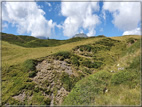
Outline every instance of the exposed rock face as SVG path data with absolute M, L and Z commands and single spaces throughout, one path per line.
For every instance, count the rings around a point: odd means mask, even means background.
M 36 69 L 38 71 L 36 76 L 34 78 L 30 78 L 38 85 L 36 86 L 41 87 L 47 90 L 48 91 L 52 92 L 49 94 L 44 93 L 44 95 L 49 97 L 51 100 L 50 106 L 51 104 L 51 106 L 56 105 L 60 105 L 62 102 L 64 97 L 67 96 L 69 92 L 64 88 L 62 82 L 61 83 L 60 79 L 56 76 L 59 75 L 61 76 L 63 72 L 65 72 L 69 75 L 73 75 L 72 68 L 67 62 L 63 61 L 55 60 L 51 60 L 47 59 L 37 64 Z
M 21 93 L 19 95 L 15 96 L 12 97 L 15 98 L 15 99 L 20 101 L 23 102 L 26 96 L 25 92 Z
M 70 75 L 72 75 L 73 74 L 71 66 L 70 66 L 64 61 L 54 60 L 51 62 L 47 61 L 49 60 L 45 60 L 42 62 L 37 64 L 39 65 L 36 66 L 36 70 L 38 71 L 37 75 L 33 78 L 33 81 L 38 84 L 43 85 L 40 83 L 42 83 L 47 80 L 50 84 L 51 83 L 54 82 L 54 78 L 56 77 L 55 73 L 57 72 L 58 73 L 65 72 L 69 74 Z
M 67 95 L 68 95 L 69 91 L 68 93 L 63 87 L 59 90 L 58 91 L 58 92 L 56 96 L 56 101 L 60 106 L 62 104 L 63 100 L 63 98 Z M 62 99 L 60 99 L 61 97 Z
M 15 99 L 21 102 L 25 102 L 23 101 L 28 100 L 28 102 L 32 101 L 33 93 L 36 92 L 36 93 L 41 92 L 45 99 L 49 99 L 50 103 L 51 106 L 56 105 L 61 105 L 63 101 L 64 97 L 68 96 L 69 90 L 66 85 L 70 85 L 68 84 L 64 85 L 66 80 L 62 79 L 67 77 L 64 76 L 70 77 L 68 79 L 71 77 L 77 75 L 75 74 L 77 73 L 73 72 L 75 68 L 72 68 L 73 66 L 67 62 L 66 61 L 62 61 L 54 59 L 54 57 L 50 56 L 48 57 L 42 61 L 37 63 L 35 73 L 36 71 L 36 76 L 29 78 L 35 83 L 35 87 L 34 85 L 33 90 L 31 90 L 32 94 L 29 94 L 23 91 L 18 95 L 12 97 Z M 70 59 L 65 59 L 68 60 Z
M 82 37 L 87 38 L 88 36 L 87 35 L 83 33 L 78 33 L 80 34 L 77 34 L 72 38 L 77 37 Z

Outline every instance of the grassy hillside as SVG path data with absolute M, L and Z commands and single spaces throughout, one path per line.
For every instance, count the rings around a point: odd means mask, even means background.
M 51 47 L 45 47 L 31 48 L 27 48 L 12 44 L 7 43 L 9 42 L 2 41 L 2 57 L 3 55 L 2 60 L 3 63 L 1 64 L 7 65 L 11 65 L 21 63 L 28 59 L 32 59 L 37 58 L 44 57 L 57 52 L 62 51 L 69 51 L 76 46 L 90 43 L 91 42 L 96 41 L 102 38 L 90 38 L 88 39 L 83 40 L 76 42 L 74 42 L 62 45 Z
M 31 48 L 24 47 L 6 42 L 7 41 L 2 41 L 2 104 L 21 105 L 85 105 L 136 105 L 140 104 L 140 53 L 140 36 L 131 35 L 133 36 L 110 37 L 112 38 L 103 37 L 83 39 L 78 41 L 74 39 L 74 42 L 68 43 L 71 40 L 65 40 L 66 44 L 58 45 L 60 46 L 44 47 Z M 108 91 L 107 93 L 103 93 L 104 87 L 107 87 Z
M 86 39 L 88 38 L 78 38 L 80 37 L 76 38 L 72 38 L 67 40 L 63 40 L 49 39 L 48 40 L 35 38 L 36 37 L 28 36 L 18 35 L 18 36 L 11 34 L 1 33 L 1 37 L 3 41 L 6 41 L 12 44 L 14 44 L 24 47 L 34 48 L 37 47 L 48 47 L 57 46 L 68 43 L 79 41 Z
M 139 105 L 140 103 L 140 57 L 140 41 L 138 41 L 132 46 L 128 48 L 123 52 L 122 52 L 121 56 L 118 61 L 113 64 L 113 67 L 109 66 L 108 66 L 102 70 L 91 75 L 83 79 L 77 83 L 73 89 L 65 99 L 63 105 Z M 108 90 L 108 92 L 107 93 L 103 93 L 103 91 L 106 86 Z M 123 69 L 117 70 L 121 67 L 116 65 L 120 64 Z M 115 72 L 110 72 L 113 70 Z

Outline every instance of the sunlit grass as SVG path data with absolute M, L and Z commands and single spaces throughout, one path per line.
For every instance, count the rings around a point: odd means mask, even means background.
M 50 47 L 29 48 L 27 48 L 19 46 L 2 41 L 2 81 L 4 81 L 2 85 L 2 95 L 4 96 L 2 100 L 5 102 L 12 96 L 18 93 L 22 88 L 28 78 L 29 74 L 25 72 L 25 68 L 22 68 L 22 63 L 29 59 L 33 59 L 45 57 L 52 54 L 59 52 L 66 51 L 70 51 L 77 46 L 82 45 L 93 43 L 103 38 L 91 38 L 89 39 L 80 41 L 61 45 L 60 46 Z M 91 106 L 92 105 L 136 105 L 140 104 L 140 86 L 137 86 L 137 88 L 130 89 L 125 85 L 116 86 L 108 86 L 109 90 L 109 92 L 104 95 L 105 94 L 100 94 L 96 96 L 95 97 L 95 102 L 92 102 Z M 116 64 L 117 66 L 118 62 L 121 66 L 128 67 L 135 57 L 140 55 L 140 51 L 139 49 L 133 53 L 125 53 L 125 56 L 121 56 L 118 58 L 114 56 L 120 51 L 120 54 L 122 50 L 118 50 L 120 49 L 118 48 L 123 46 L 123 44 L 120 44 L 113 48 L 109 52 L 101 51 L 100 52 L 97 56 L 98 57 L 104 57 L 106 66 L 104 69 L 105 71 L 112 70 L 117 70 Z M 113 39 L 119 40 L 124 42 L 130 37 L 137 38 L 138 40 L 141 36 L 123 36 L 121 37 L 110 37 Z M 40 97 L 40 101 L 41 99 L 43 100 L 42 96 L 39 94 L 34 94 L 35 98 L 32 99 L 35 103 L 36 104 L 40 104 L 41 102 L 36 103 L 38 100 L 36 98 Z M 114 60 L 118 60 L 111 66 L 113 60 L 109 57 L 113 56 Z M 105 85 L 100 85 L 100 86 L 96 87 L 101 90 L 103 89 Z M 87 84 L 87 87 L 84 91 L 87 93 L 88 92 L 87 88 L 90 89 L 89 88 L 89 84 Z M 101 81 L 101 83 L 107 82 L 109 81 Z M 32 86 L 32 84 L 25 84 L 27 85 Z M 131 49 L 129 49 L 129 52 L 131 52 Z M 83 87 L 79 89 L 82 90 Z M 85 82 L 84 80 L 82 84 Z M 96 90 L 94 88 L 94 87 L 92 89 Z M 11 100 L 8 101 L 12 101 L 12 98 Z M 95 81 L 90 81 L 93 82 Z M 14 100 L 13 103 L 15 102 Z
M 66 44 L 58 46 L 52 47 L 48 47 L 32 48 L 26 48 L 11 44 L 10 44 L 6 42 L 2 41 L 2 65 L 13 65 L 24 62 L 25 60 L 29 59 L 33 59 L 47 56 L 51 54 L 53 54 L 60 51 L 69 51 L 76 46 L 86 44 L 99 40 L 100 38 L 91 38 L 87 40 L 84 40 L 76 42 Z

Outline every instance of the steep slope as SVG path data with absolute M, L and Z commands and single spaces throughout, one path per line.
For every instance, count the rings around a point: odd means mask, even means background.
M 27 48 L 12 44 L 8 43 L 9 42 L 2 41 L 2 66 L 7 66 L 6 68 L 8 68 L 8 66 L 17 64 L 21 63 L 28 59 L 33 59 L 42 57 L 46 57 L 47 56 L 55 53 L 61 51 L 69 51 L 73 49 L 71 48 L 77 47 L 75 46 L 87 44 L 91 42 L 94 42 L 102 38 L 90 38 L 86 39 L 78 41 L 75 42 L 75 38 L 74 40 L 73 38 L 74 42 L 63 44 L 65 45 L 61 45 L 52 47 L 44 47 L 30 48 L 32 47 L 28 48 Z M 70 40 L 69 38 L 68 42 Z
M 109 91 L 113 93 L 109 95 L 110 100 L 108 101 L 97 102 L 101 100 L 98 98 L 106 98 L 103 93 L 103 88 L 107 85 L 107 89 L 117 91 L 121 82 L 123 86 L 120 87 L 121 91 L 123 91 L 125 95 L 123 100 L 127 99 L 129 92 L 125 93 L 124 89 L 129 89 L 126 87 L 129 86 L 133 89 L 128 91 L 135 91 L 136 96 L 130 93 L 130 95 L 135 97 L 136 101 L 135 105 L 138 104 L 139 94 L 138 88 L 135 87 L 139 85 L 139 78 L 136 78 L 135 72 L 131 75 L 130 73 L 131 81 L 128 85 L 125 85 L 125 79 L 127 84 L 129 80 L 127 76 L 124 80 L 121 80 L 117 84 L 117 75 L 123 76 L 125 75 L 129 75 L 129 71 L 123 74 L 123 66 L 125 70 L 136 70 L 133 64 L 139 69 L 139 62 L 134 60 L 140 55 L 140 51 L 139 46 L 140 42 L 139 37 L 135 36 L 128 37 L 121 37 L 124 39 L 116 38 L 113 39 L 104 37 L 100 38 L 90 38 L 90 39 L 63 45 L 57 47 L 47 48 L 25 48 L 17 46 L 13 46 L 11 50 L 18 50 L 13 53 L 10 52 L 9 55 L 16 54 L 19 49 L 24 51 L 27 55 L 27 57 L 22 59 L 23 62 L 18 59 L 19 62 L 14 65 L 10 63 L 14 61 L 14 59 L 10 60 L 5 64 L 7 55 L 3 57 L 4 65 L 2 64 L 3 68 L 2 75 L 2 105 L 8 104 L 17 105 L 17 104 L 24 105 L 63 105 L 91 105 L 96 104 L 94 105 L 113 104 L 109 103 L 111 99 L 112 95 L 114 95 L 113 91 Z M 5 49 L 9 50 L 8 46 L 11 46 L 7 43 L 3 41 L 3 45 L 7 45 L 6 47 L 2 46 L 3 51 Z M 33 57 L 34 52 L 38 52 L 37 55 Z M 117 96 L 114 101 L 114 106 L 117 100 Z M 133 104 L 134 100 L 129 99 Z M 130 54 L 132 56 L 129 61 Z M 116 66 L 118 63 L 120 67 Z M 74 100 L 78 98 L 81 100 Z M 90 98 L 91 102 L 87 99 Z M 121 102 L 120 104 L 126 104 Z M 133 83 L 133 86 L 130 85 Z M 18 57 L 22 58 L 22 56 Z M 10 59 L 13 57 L 9 57 Z
M 140 41 L 139 39 L 136 43 L 135 40 L 136 39 L 129 38 L 127 42 L 127 47 L 120 55 L 118 61 L 115 61 L 113 65 L 112 63 L 113 66 L 111 66 L 107 65 L 104 69 L 89 76 L 83 79 L 77 83 L 73 89 L 65 99 L 64 101 L 64 105 L 139 105 L 140 103 L 140 76 L 140 49 Z

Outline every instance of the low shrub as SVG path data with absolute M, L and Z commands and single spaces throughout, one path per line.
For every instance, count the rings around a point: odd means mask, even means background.
M 34 71 L 36 69 L 35 66 L 37 65 L 37 61 L 32 59 L 28 59 L 30 60 L 26 60 L 23 64 L 23 69 L 26 71 L 30 71 L 30 70 Z
M 29 74 L 30 79 L 31 78 L 35 77 L 37 72 L 35 71 L 31 71 Z
M 76 84 L 74 87 L 65 99 L 63 103 L 63 105 L 90 105 L 95 103 L 95 98 L 98 94 L 102 94 L 103 92 L 104 87 L 108 84 L 109 84 L 109 79 L 111 78 L 111 74 L 108 72 L 104 71 L 100 71 L 96 73 L 85 78 L 84 78 L 78 82 Z
M 45 93 L 46 94 L 48 95 L 52 93 L 50 90 L 46 90 Z
M 91 71 L 85 68 L 83 69 L 83 73 L 87 74 L 85 73 L 90 74 L 91 74 Z
M 25 88 L 29 90 L 33 90 L 35 87 L 35 83 L 31 82 L 32 83 L 27 83 Z
M 140 49 L 141 43 L 140 45 L 141 40 L 140 39 L 138 40 L 134 43 L 128 48 L 124 51 L 122 55 L 125 55 L 133 53 L 137 50 Z
M 130 44 L 136 43 L 134 42 L 138 39 L 133 38 L 129 38 L 127 41 L 127 43 L 132 43 Z
M 101 35 L 96 36 L 99 37 L 105 37 L 107 36 Z
M 135 69 L 140 70 L 140 56 L 138 56 L 135 58 L 134 59 L 131 64 L 130 63 L 129 69 Z
M 89 45 L 81 45 L 80 47 L 80 51 L 86 51 L 90 52 L 91 51 L 93 47 Z
M 72 56 L 71 59 L 71 63 L 77 66 L 81 65 L 80 64 L 79 61 L 79 57 L 77 56 Z
M 17 73 L 15 72 L 10 76 L 14 77 L 17 76 Z
M 51 101 L 51 99 L 49 98 L 44 98 L 44 102 L 46 105 L 50 105 Z
M 23 84 L 21 85 L 19 90 L 22 90 L 26 88 L 26 84 Z
M 62 57 L 62 60 L 70 58 L 71 56 L 70 52 L 66 51 L 61 51 L 63 52 L 59 52 L 53 55 L 57 57 Z
M 38 93 L 40 91 L 39 87 L 35 87 L 34 90 L 34 91 Z
M 61 82 L 63 83 L 63 87 L 68 91 L 72 91 L 70 90 L 74 87 L 75 83 L 80 79 L 74 76 L 69 76 L 67 73 L 63 72 L 61 78 Z
M 31 79 L 27 79 L 26 82 L 32 82 L 32 80 Z
M 71 88 L 71 82 L 68 74 L 64 72 L 62 74 L 61 80 L 63 84 L 63 87 L 67 90 L 69 91 Z
M 90 68 L 96 68 L 96 69 L 100 67 L 102 67 L 100 66 L 104 63 L 100 62 L 91 62 L 90 60 L 86 60 L 82 62 L 82 65 L 87 67 Z
M 118 72 L 112 76 L 111 81 L 112 84 L 114 85 L 118 85 L 123 83 L 127 83 L 128 81 L 132 81 L 133 80 L 133 76 L 135 76 L 130 73 L 132 72 L 124 71 L 120 71 Z

